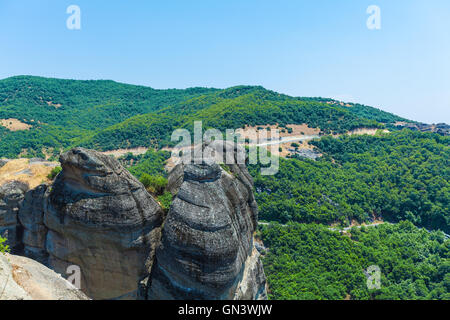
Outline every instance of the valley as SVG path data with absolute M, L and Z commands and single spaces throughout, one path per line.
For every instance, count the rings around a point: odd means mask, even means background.
M 19 76 L 0 80 L 0 158 L 4 159 L 0 171 L 1 196 L 4 203 L 0 219 L 0 235 L 8 237 L 10 247 L 34 253 L 47 265 L 62 272 L 67 261 L 83 264 L 83 268 L 92 268 L 92 276 L 83 282 L 89 296 L 96 298 L 137 297 L 139 281 L 145 278 L 145 299 L 184 299 L 189 297 L 189 286 L 195 287 L 198 298 L 239 297 L 285 299 L 450 299 L 448 281 L 450 217 L 450 139 L 445 124 L 424 125 L 372 107 L 323 98 L 291 97 L 257 86 L 238 86 L 225 89 L 199 88 L 160 90 L 108 81 L 87 81 Z M 248 164 L 246 170 L 224 164 L 205 168 L 178 167 L 171 155 L 178 141 L 171 141 L 172 131 L 180 128 L 193 132 L 194 121 L 202 121 L 203 129 L 236 129 L 268 133 L 277 128 L 280 139 L 260 141 L 248 140 L 246 145 L 279 150 L 279 171 L 273 175 L 261 175 L 262 163 Z M 379 290 L 368 290 L 364 271 L 372 265 L 381 267 L 383 287 Z M 214 250 L 197 246 L 201 241 L 215 243 L 227 268 L 227 281 L 223 280 Z M 102 265 L 115 277 L 123 270 L 133 270 L 124 275 L 120 284 L 106 284 L 108 277 L 93 265 Z M 237 230 L 232 236 L 221 229 L 227 216 L 234 217 L 227 225 Z M 34 224 L 24 223 L 33 210 L 40 213 Z M 232 263 L 226 257 L 230 248 L 239 248 Z M 124 228 L 118 235 L 105 232 L 107 222 L 113 230 Z M 72 248 L 85 248 L 87 238 L 90 246 L 84 256 Z M 127 261 L 121 261 L 117 247 L 129 254 Z M 205 207 L 218 218 L 203 219 Z M 61 233 L 71 245 L 60 249 Z M 152 267 L 141 265 L 150 251 Z M 209 276 L 195 272 L 203 268 L 215 271 Z M 245 204 L 245 215 L 238 215 L 239 201 Z M 195 283 L 199 277 L 213 279 L 211 283 Z M 114 263 L 107 268 L 105 263 L 112 251 Z M 215 231 L 210 240 L 200 229 Z M 187 152 L 202 145 L 191 145 L 179 151 Z M 239 271 L 245 269 L 249 278 L 240 278 Z M 144 238 L 130 239 L 138 233 L 145 234 Z M 98 236 L 90 232 L 90 228 L 101 230 Z M 67 217 L 69 225 L 61 224 L 62 216 Z M 130 250 L 124 238 L 136 245 Z M 211 290 L 220 282 L 221 291 Z M 238 287 L 226 285 L 234 280 Z M 385 223 L 372 226 L 377 220 Z

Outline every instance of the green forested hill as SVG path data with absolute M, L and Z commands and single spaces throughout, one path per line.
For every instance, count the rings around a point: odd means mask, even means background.
M 348 225 L 353 219 L 363 223 L 376 216 L 394 222 L 408 220 L 419 226 L 450 232 L 450 138 L 436 134 L 415 132 L 404 130 L 388 134 L 353 136 L 344 135 L 339 138 L 325 137 L 313 143 L 325 154 L 319 161 L 300 158 L 296 159 L 280 159 L 280 171 L 275 176 L 261 176 L 259 166 L 251 166 L 250 171 L 255 178 L 256 196 L 260 209 L 260 219 L 285 223 L 289 221 L 329 223 L 338 222 Z
M 42 148 L 66 148 L 75 144 L 78 140 L 96 133 L 103 128 L 119 123 L 136 115 L 149 113 L 190 98 L 217 91 L 216 89 L 194 88 L 183 90 L 172 89 L 166 90 L 157 90 L 147 87 L 124 84 L 104 80 L 89 81 L 54 79 L 25 76 L 19 76 L 6 79 L 0 81 L 0 119 L 14 118 L 32 126 L 31 130 L 11 132 L 0 126 L 0 157 L 15 157 L 26 148 L 29 156 L 37 155 L 42 156 Z
M 259 166 L 249 166 L 250 172 L 254 178 L 256 199 L 260 209 L 260 218 L 271 223 L 262 223 L 257 234 L 263 241 L 268 250 L 263 257 L 264 269 L 268 278 L 270 299 L 449 299 L 450 279 L 449 241 L 441 231 L 449 232 L 450 176 L 450 138 L 430 133 L 423 133 L 404 130 L 388 134 L 380 133 L 374 136 L 342 136 L 338 138 L 324 137 L 314 143 L 325 155 L 317 161 L 302 158 L 280 159 L 280 172 L 274 176 L 261 176 Z M 168 155 L 150 150 L 137 164 L 128 169 L 139 178 L 145 173 L 157 176 L 164 175 L 162 168 Z M 392 222 L 369 227 L 353 228 L 339 235 L 339 226 L 330 227 L 335 221 L 346 227 L 352 220 L 368 223 L 374 215 L 377 219 Z M 381 272 L 381 289 L 368 289 L 364 272 L 370 266 L 378 266 Z
M 54 154 L 59 154 L 60 150 L 79 145 L 104 150 L 139 146 L 164 145 L 168 143 L 172 131 L 179 127 L 191 128 L 194 120 L 203 120 L 206 127 L 214 127 L 220 129 L 240 127 L 244 125 L 269 124 L 299 124 L 306 123 L 313 127 L 319 127 L 325 133 L 333 132 L 340 133 L 359 127 L 369 127 L 380 128 L 403 118 L 366 106 L 363 113 L 360 107 L 344 107 L 314 98 L 296 98 L 281 94 L 256 86 L 239 86 L 223 90 L 206 88 L 201 88 L 157 90 L 147 87 L 124 84 L 104 80 L 88 81 L 55 79 L 26 76 L 18 76 L 0 80 L 0 119 L 17 119 L 31 126 L 30 130 L 12 132 L 0 126 L 0 157 L 15 157 L 22 153 L 28 156 L 42 156 L 42 150 L 52 148 Z
M 308 101 L 315 101 L 329 104 L 334 106 L 338 106 L 345 109 L 358 116 L 369 119 L 388 124 L 392 124 L 397 121 L 403 121 L 412 122 L 412 121 L 399 117 L 391 113 L 389 113 L 380 109 L 356 103 L 342 103 L 332 99 L 326 98 L 303 98 L 303 100 Z
M 321 225 L 292 223 L 287 226 L 273 225 L 262 228 L 262 239 L 270 249 L 263 261 L 272 299 L 368 299 L 396 300 L 401 299 L 442 299 L 449 300 L 450 278 L 449 242 L 440 231 L 430 233 L 422 229 L 418 229 L 409 222 L 404 221 L 396 225 L 386 224 L 368 228 L 354 228 L 346 235 L 342 235 Z M 367 279 L 364 273 L 370 266 L 378 266 L 381 272 L 380 289 L 369 289 L 366 284 Z
M 0 114 L 2 118 L 16 118 L 26 121 L 32 120 L 47 124 L 75 128 L 82 130 L 97 130 L 125 120 L 135 115 L 152 112 L 184 100 L 207 93 L 216 91 L 215 89 L 197 88 L 182 90 L 173 89 L 165 90 L 156 90 L 148 87 L 123 84 L 112 81 L 100 80 L 87 81 L 55 79 L 38 77 L 20 76 L 5 79 L 0 81 Z
M 423 133 L 404 130 L 387 134 L 352 136 L 344 135 L 338 138 L 324 137 L 312 143 L 325 155 L 317 161 L 302 158 L 280 159 L 280 171 L 274 176 L 260 176 L 258 166 L 251 166 L 250 171 L 255 180 L 256 199 L 260 209 L 260 218 L 274 223 L 269 225 L 263 224 L 261 236 L 269 251 L 263 260 L 271 291 L 270 296 L 274 299 L 449 299 L 450 279 L 449 241 L 442 232 L 431 232 L 426 230 L 440 230 L 450 233 L 450 138 L 430 133 Z M 329 229 L 334 221 L 346 226 L 352 220 L 368 223 L 372 217 L 395 223 L 350 230 L 345 236 Z M 367 289 L 364 271 L 371 265 L 379 266 L 381 273 L 381 289 Z M 288 225 L 278 225 L 279 221 Z

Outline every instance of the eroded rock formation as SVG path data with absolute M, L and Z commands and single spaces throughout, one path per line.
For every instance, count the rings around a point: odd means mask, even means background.
M 172 170 L 169 179 L 169 189 L 175 196 L 164 225 L 161 244 L 157 250 L 155 266 L 152 271 L 151 282 L 148 294 L 148 299 L 266 299 L 266 282 L 258 251 L 254 248 L 253 234 L 256 229 L 257 207 L 252 191 L 252 179 L 244 165 L 232 164 L 219 166 L 212 157 L 203 159 L 201 163 L 179 164 Z M 222 141 L 203 148 L 212 148 L 221 152 Z M 234 146 L 226 143 L 223 148 L 228 151 Z M 235 155 L 235 150 L 230 151 Z
M 170 172 L 168 189 L 175 197 L 166 218 L 160 206 L 138 181 L 113 158 L 90 150 L 76 148 L 62 155 L 60 159 L 62 170 L 51 186 L 44 184 L 28 191 L 28 185 L 18 182 L 10 182 L 0 188 L 0 230 L 7 236 L 13 252 L 23 254 L 44 264 L 64 276 L 71 265 L 78 266 L 81 273 L 81 289 L 90 297 L 96 299 L 135 298 L 156 299 L 266 299 L 266 282 L 259 252 L 255 248 L 253 237 L 257 224 L 257 207 L 252 190 L 252 180 L 244 164 L 219 165 L 214 157 L 206 157 L 202 163 L 180 164 Z M 233 145 L 215 142 L 201 149 L 217 152 L 230 151 L 235 159 L 238 153 Z

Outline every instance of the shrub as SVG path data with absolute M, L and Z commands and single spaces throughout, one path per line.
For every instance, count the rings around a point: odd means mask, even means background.
M 232 174 L 232 172 L 230 168 L 227 164 L 221 163 L 220 165 L 227 173 Z
M 53 168 L 50 173 L 49 173 L 47 177 L 49 178 L 47 179 L 54 180 L 57 175 L 62 171 L 62 168 L 60 166 L 56 166 L 58 167 Z
M 144 186 L 147 190 L 150 193 L 154 195 L 162 195 L 164 192 L 165 187 L 166 187 L 168 182 L 167 179 L 161 176 L 153 176 L 145 173 L 141 175 L 140 181 Z

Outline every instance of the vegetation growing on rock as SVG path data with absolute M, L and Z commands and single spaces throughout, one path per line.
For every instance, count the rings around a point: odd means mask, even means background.
M 450 279 L 450 264 L 449 255 L 450 243 L 441 232 L 428 232 L 423 229 L 419 229 L 409 222 L 404 221 L 396 225 L 385 224 L 374 227 L 351 229 L 345 236 L 322 225 L 290 223 L 286 226 L 275 224 L 262 227 L 262 238 L 269 250 L 263 260 L 270 289 L 270 298 L 275 299 L 393 299 L 450 299 L 449 289 Z M 367 289 L 365 271 L 371 265 L 377 265 L 381 271 L 381 289 Z
M 6 243 L 6 238 L 4 238 L 0 237 L 0 253 L 5 254 L 3 253 L 9 252 L 9 247 Z

